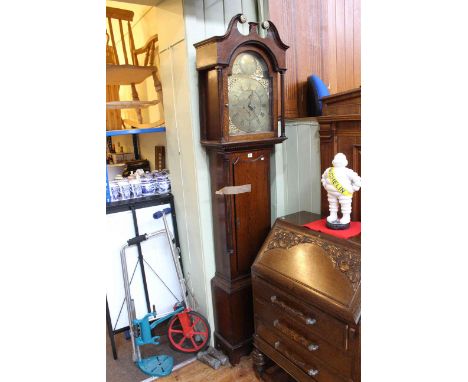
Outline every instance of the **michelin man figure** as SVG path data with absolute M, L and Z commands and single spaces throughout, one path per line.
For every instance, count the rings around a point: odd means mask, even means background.
M 327 227 L 334 229 L 345 229 L 349 228 L 351 218 L 350 218 L 353 193 L 359 190 L 361 186 L 361 179 L 359 175 L 351 169 L 347 168 L 348 162 L 345 155 L 341 153 L 337 153 L 332 162 L 333 167 L 327 168 L 323 174 L 321 180 L 323 186 L 328 194 L 328 198 L 330 215 L 326 219 L 327 223 Z M 339 203 L 341 207 L 342 218 L 338 220 Z

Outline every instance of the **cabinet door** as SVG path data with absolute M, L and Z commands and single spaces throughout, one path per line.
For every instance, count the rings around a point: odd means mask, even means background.
M 121 265 L 120 251 L 128 239 L 135 236 L 133 221 L 131 210 L 106 215 L 106 291 L 113 330 L 117 330 L 128 326 L 128 319 Z M 144 259 L 144 266 L 151 310 L 155 306 L 159 317 L 170 311 L 177 300 L 181 300 L 181 291 L 171 254 L 169 244 L 165 236 L 161 234 L 142 243 L 141 246 Z M 133 246 L 126 249 L 126 258 L 128 274 L 131 281 L 131 295 L 134 300 L 137 319 L 141 318 L 148 312 L 138 256 L 137 246 Z M 153 232 L 164 228 L 162 219 L 153 219 L 154 212 L 167 208 L 170 204 L 137 209 L 136 214 L 140 234 Z M 167 216 L 170 229 L 173 230 L 171 217 Z M 171 291 L 170 293 L 164 285 L 165 283 Z
M 251 192 L 236 195 L 234 199 L 234 220 L 236 236 L 235 244 L 236 248 L 232 266 L 233 273 L 233 277 L 240 276 L 250 273 L 250 268 L 259 250 L 270 230 L 270 182 L 269 178 L 270 162 L 270 150 L 258 150 L 260 151 L 245 152 L 233 154 L 232 163 L 233 184 L 236 186 L 251 184 Z

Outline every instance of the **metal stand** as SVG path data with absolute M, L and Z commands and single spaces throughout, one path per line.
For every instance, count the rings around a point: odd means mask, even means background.
M 156 212 L 153 215 L 154 219 L 163 218 L 164 229 L 136 236 L 128 240 L 121 250 L 120 254 L 125 293 L 125 299 L 127 307 L 128 318 L 133 351 L 132 357 L 141 371 L 149 375 L 159 377 L 168 375 L 172 372 L 173 364 L 173 357 L 166 355 L 161 355 L 144 358 L 142 357 L 140 347 L 146 345 L 159 345 L 160 336 L 153 336 L 152 331 L 158 324 L 170 319 L 172 320 L 176 319 L 181 322 L 181 330 L 177 330 L 177 333 L 183 333 L 183 338 L 180 343 L 185 342 L 186 337 L 190 337 L 194 345 L 193 352 L 198 350 L 197 345 L 193 338 L 197 330 L 195 327 L 196 322 L 192 324 L 190 319 L 189 314 L 193 314 L 190 308 L 184 277 L 181 271 L 178 250 L 175 246 L 175 241 L 169 229 L 166 217 L 166 214 L 171 212 L 171 208 Z M 130 282 L 127 267 L 126 249 L 134 245 L 138 245 L 143 242 L 161 234 L 165 235 L 169 244 L 173 261 L 182 291 L 182 301 L 178 300 L 174 308 L 174 312 L 168 314 L 150 323 L 150 319 L 156 318 L 156 312 L 147 313 L 142 319 L 137 319 L 134 300 L 131 295 Z M 200 349 L 209 340 L 209 333 L 208 332 L 200 345 Z M 141 254 L 141 262 L 143 262 L 143 257 Z M 169 336 L 172 331 L 169 328 Z M 173 329 L 172 334 L 176 331 Z
M 154 200 L 146 201 L 137 199 L 131 200 L 126 203 L 119 202 L 115 203 L 108 203 L 107 208 L 107 213 L 116 213 L 131 210 L 132 212 L 135 236 L 139 236 L 138 222 L 136 216 L 135 209 L 156 206 L 169 203 L 170 204 L 175 244 L 177 248 L 180 248 L 176 216 L 173 195 L 169 193 L 167 194 L 158 196 L 158 200 Z M 117 360 L 118 356 L 114 338 L 115 334 L 117 334 L 129 330 L 129 326 L 116 330 L 113 329 L 107 302 L 107 297 L 106 300 L 106 323 L 108 334 L 111 344 L 112 351 L 114 359 Z M 148 313 L 151 313 L 148 290 L 147 289 L 146 276 L 144 276 L 143 261 L 141 261 L 141 267 L 146 304 Z M 139 261 L 142 254 L 140 245 L 138 243 L 138 251 Z M 180 270 L 183 275 L 183 264 L 179 260 Z

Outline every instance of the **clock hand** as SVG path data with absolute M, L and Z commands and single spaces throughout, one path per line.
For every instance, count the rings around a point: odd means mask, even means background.
M 253 108 L 251 104 L 253 95 L 253 91 L 251 91 L 251 93 L 248 98 L 249 102 L 248 104 L 248 108 L 253 111 L 254 109 L 255 111 L 255 107 L 254 105 Z

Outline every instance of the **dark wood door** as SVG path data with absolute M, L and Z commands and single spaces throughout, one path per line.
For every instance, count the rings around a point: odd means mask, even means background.
M 238 186 L 247 184 L 251 184 L 251 192 L 236 195 L 234 202 L 234 216 L 236 237 L 235 241 L 236 251 L 236 256 L 233 257 L 235 264 L 232 264 L 233 278 L 250 273 L 250 268 L 260 248 L 270 229 L 270 197 L 269 186 L 270 150 L 260 150 L 233 154 L 233 185 Z

